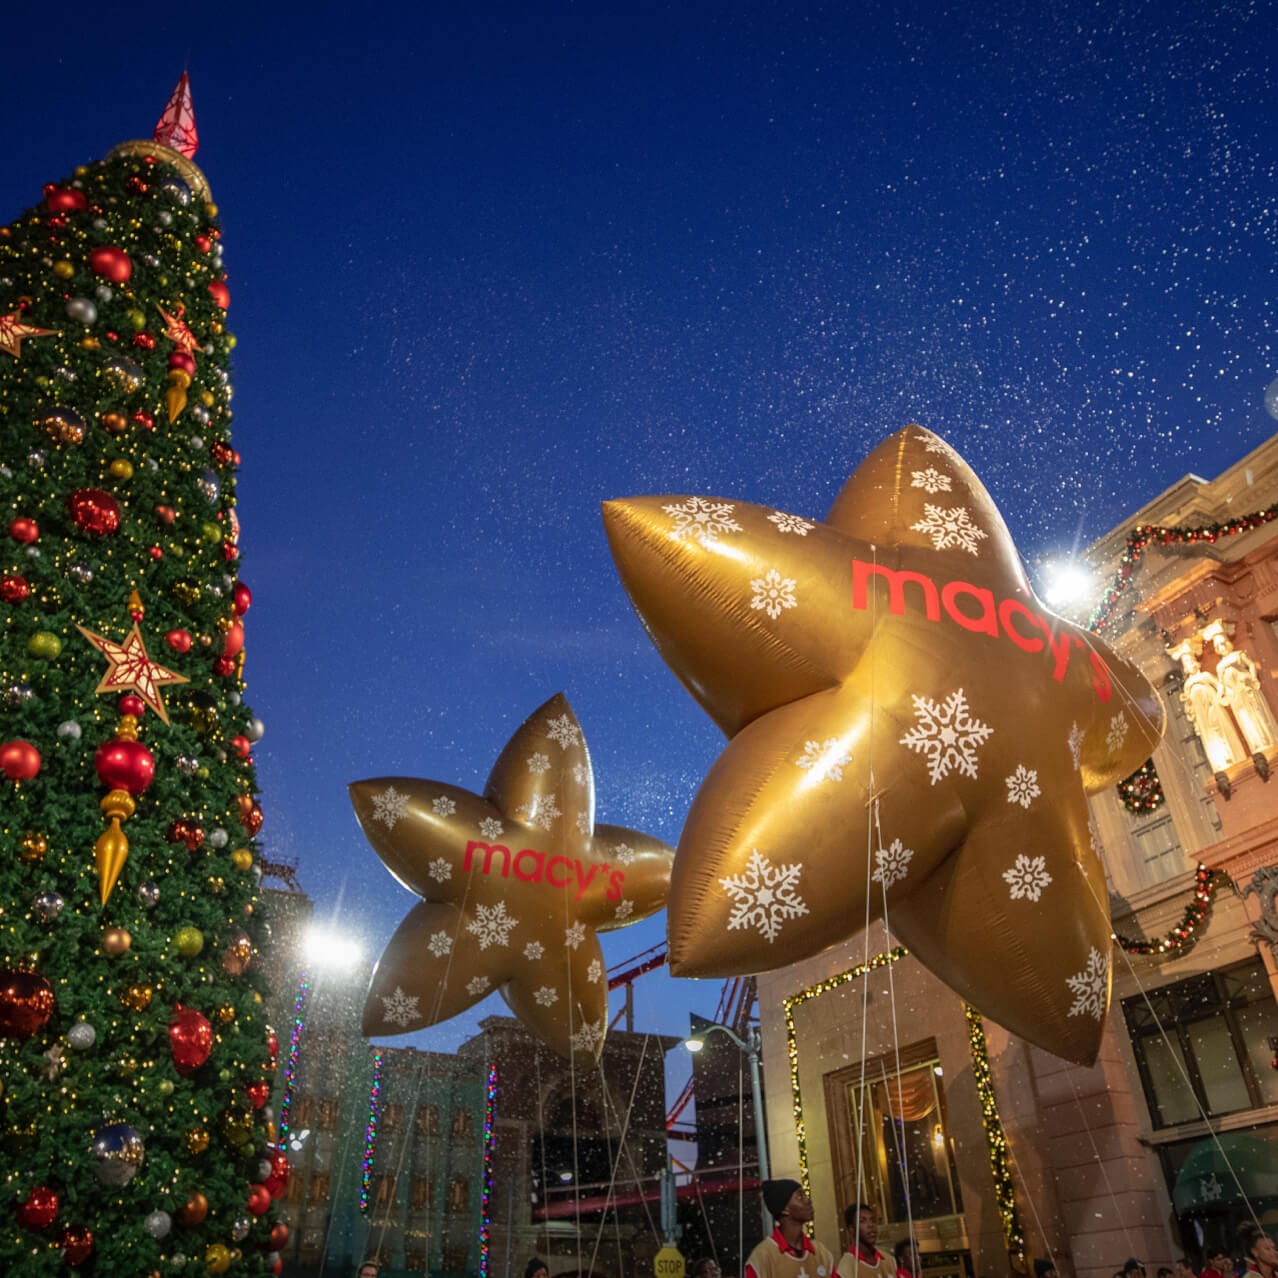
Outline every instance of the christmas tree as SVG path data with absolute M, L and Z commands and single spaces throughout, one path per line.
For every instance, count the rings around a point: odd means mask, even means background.
M 0 828 L 0 1273 L 132 1275 L 275 1272 L 287 1230 L 271 1210 L 287 1176 L 287 1162 L 273 1146 L 268 1100 L 279 1043 L 267 1025 L 255 952 L 267 936 L 256 902 L 254 841 L 261 823 L 250 750 L 261 730 L 243 701 L 243 620 L 251 595 L 240 581 L 228 362 L 231 349 L 217 212 L 199 168 L 189 87 L 184 75 L 151 141 L 127 143 L 44 191 L 44 200 L 0 232 L 0 495 L 4 501 L 0 657 Z

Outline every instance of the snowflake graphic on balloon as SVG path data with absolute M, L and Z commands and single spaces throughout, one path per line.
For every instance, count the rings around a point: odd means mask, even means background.
M 669 533 L 670 538 L 676 540 L 690 539 L 708 544 L 714 543 L 724 533 L 741 531 L 741 527 L 732 517 L 734 506 L 729 503 L 714 503 L 695 496 L 687 499 L 684 503 L 664 506 L 665 512 L 674 519 L 674 524 Z
M 936 550 L 955 548 L 962 549 L 973 555 L 978 555 L 978 543 L 987 538 L 987 533 L 972 522 L 968 511 L 962 507 L 945 508 L 924 502 L 925 518 L 910 526 L 912 530 L 922 532 L 930 537 Z
M 1014 772 L 1004 779 L 1008 790 L 1007 802 L 1018 804 L 1023 808 L 1028 809 L 1034 800 L 1042 794 L 1038 782 L 1037 770 L 1027 768 L 1023 765 L 1018 764 Z
M 783 610 L 797 608 L 797 601 L 795 595 L 796 582 L 792 579 L 783 577 L 774 569 L 770 569 L 763 577 L 752 580 L 750 586 L 752 593 L 751 608 L 765 612 L 772 619 L 778 618 Z
M 720 878 L 720 884 L 726 893 L 734 899 L 735 905 L 727 924 L 729 929 L 752 927 L 769 942 L 775 941 L 785 921 L 808 913 L 808 907 L 796 891 L 802 868 L 799 864 L 774 865 L 755 850 L 742 874 Z
M 805 743 L 803 754 L 796 761 L 796 766 L 801 769 L 809 770 L 812 777 L 819 781 L 828 780 L 838 782 L 843 780 L 843 769 L 851 763 L 851 756 L 843 747 L 839 739 L 832 736 L 823 742 L 809 741 Z
M 885 891 L 906 878 L 914 853 L 912 849 L 905 848 L 900 839 L 896 839 L 886 848 L 878 848 L 875 853 L 876 868 L 871 876 L 872 880 L 881 883 Z
M 418 1015 L 418 997 L 406 995 L 402 989 L 397 986 L 392 994 L 382 998 L 385 1021 L 390 1024 L 407 1025 Z
M 1075 998 L 1068 1012 L 1069 1016 L 1090 1016 L 1100 1021 L 1104 1016 L 1108 1001 L 1109 979 L 1109 958 L 1096 949 L 1091 948 L 1084 969 L 1067 978 L 1066 984 Z
M 900 743 L 928 758 L 930 781 L 934 784 L 954 771 L 975 779 L 978 775 L 977 748 L 984 744 L 993 731 L 991 727 L 972 717 L 966 702 L 964 690 L 960 688 L 940 702 L 918 694 L 913 695 L 914 711 L 919 722 L 900 739 Z
M 508 914 L 505 901 L 498 901 L 495 905 L 487 906 L 481 903 L 476 906 L 476 917 L 467 924 L 467 931 L 476 936 L 480 949 L 486 949 L 491 945 L 505 946 L 509 944 L 510 934 L 520 921 Z
M 1014 866 L 1003 873 L 1003 877 L 1009 886 L 1010 900 L 1026 899 L 1035 902 L 1039 901 L 1043 890 L 1054 880 L 1047 870 L 1045 857 L 1040 855 L 1031 857 L 1024 854 L 1018 854 Z

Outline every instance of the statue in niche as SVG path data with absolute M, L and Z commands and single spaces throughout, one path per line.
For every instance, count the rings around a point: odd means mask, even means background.
M 1244 651 L 1234 646 L 1226 630 L 1225 623 L 1216 621 L 1204 631 L 1203 637 L 1211 642 L 1218 656 L 1216 678 L 1220 689 L 1222 703 L 1230 709 L 1253 756 L 1261 755 L 1278 745 L 1278 722 L 1262 691 L 1255 663 Z
M 1185 678 L 1181 698 L 1191 722 L 1201 741 L 1211 767 L 1216 774 L 1221 774 L 1229 767 L 1244 760 L 1248 753 L 1223 702 L 1220 686 L 1215 676 L 1201 669 L 1195 649 L 1201 651 L 1201 641 L 1191 640 L 1177 646 L 1169 655 L 1181 662 Z

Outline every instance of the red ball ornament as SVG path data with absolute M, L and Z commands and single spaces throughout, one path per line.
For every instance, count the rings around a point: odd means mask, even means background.
M 156 339 L 149 333 L 142 332 L 135 334 L 132 345 L 140 349 L 151 351 L 156 347 Z
M 242 824 L 249 837 L 255 837 L 260 831 L 263 824 L 263 815 L 260 805 L 248 795 L 241 795 L 238 799 Z
M 245 760 L 250 757 L 251 747 L 251 743 L 244 735 L 238 735 L 230 739 L 230 743 L 235 750 L 240 759 Z
M 288 1241 L 289 1233 L 288 1225 L 281 1220 L 275 1222 L 272 1226 L 269 1238 L 269 1246 L 272 1251 L 281 1251 Z
M 26 579 L 19 575 L 12 575 L 0 578 L 0 597 L 6 602 L 16 604 L 26 599 L 31 591 Z
M 168 368 L 177 369 L 193 376 L 196 370 L 196 363 L 193 357 L 187 352 L 183 350 L 175 350 L 168 356 Z
M 209 252 L 213 243 L 208 236 L 204 234 L 199 234 L 194 237 L 193 242 L 198 251 L 205 253 Z
M 95 754 L 95 767 L 104 785 L 113 790 L 119 789 L 135 796 L 144 792 L 153 781 L 155 772 L 155 761 L 150 751 L 139 741 L 112 739 L 99 746 Z
M 31 1191 L 23 1202 L 16 1209 L 18 1222 L 22 1227 L 33 1230 L 44 1229 L 56 1219 L 60 1206 L 59 1196 L 55 1191 L 45 1186 L 38 1186 Z
M 139 718 L 145 713 L 145 704 L 140 697 L 133 693 L 126 693 L 121 696 L 119 702 L 119 709 L 121 714 Z
M 14 519 L 9 526 L 10 536 L 16 541 L 22 544 L 29 544 L 35 542 L 39 536 L 39 529 L 37 523 L 32 519 L 20 517 Z
M 191 853 L 199 851 L 203 844 L 205 833 L 198 823 L 188 818 L 182 818 L 171 823 L 166 832 L 165 838 L 172 843 L 183 842 Z
M 209 293 L 216 305 L 223 310 L 229 309 L 230 299 L 229 289 L 223 281 L 214 281 L 207 286 Z
M 22 740 L 14 740 L 0 745 L 0 769 L 10 781 L 23 781 L 32 779 L 39 773 L 42 762 L 40 753 L 36 747 L 30 743 Z
M 225 633 L 222 652 L 222 657 L 233 658 L 242 651 L 244 644 L 244 628 L 242 622 L 235 620 Z
M 233 592 L 233 607 L 236 614 L 242 616 L 248 611 L 252 604 L 252 593 L 249 587 L 243 582 L 236 582 Z
M 269 1029 L 266 1036 L 266 1044 L 268 1055 L 273 1063 L 278 1056 L 280 1048 L 280 1042 L 277 1034 L 273 1029 Z
M 246 1203 L 248 1211 L 255 1216 L 262 1216 L 269 1210 L 271 1203 L 271 1197 L 265 1186 L 261 1184 L 252 1184 L 250 1188 Z
M 271 1199 L 278 1199 L 283 1195 L 287 1188 L 290 1176 L 291 1169 L 287 1156 L 281 1151 L 275 1151 L 270 1156 L 271 1171 L 264 1183 Z
M 72 520 L 81 531 L 99 536 L 112 535 L 119 530 L 121 519 L 119 504 L 111 493 L 101 489 L 88 488 L 76 490 L 67 500 L 68 511 Z
M 67 1265 L 76 1268 L 89 1258 L 94 1248 L 94 1235 L 92 1230 L 82 1225 L 67 1226 L 61 1241 L 63 1257 Z
M 225 441 L 217 440 L 210 447 L 210 456 L 215 464 L 221 466 L 229 464 L 235 457 L 235 453 Z
M 233 541 L 228 540 L 223 542 L 222 549 L 222 556 L 225 561 L 232 562 L 237 559 L 239 553 L 238 548 Z
M 47 979 L 40 974 L 24 971 L 8 970 L 0 972 L 0 1036 L 24 1041 L 40 1030 L 48 1021 L 54 1009 L 55 1001 L 53 990 Z
M 85 210 L 88 206 L 88 202 L 83 192 L 74 188 L 60 188 L 50 185 L 45 188 L 46 206 L 50 212 L 58 213 Z
M 154 429 L 154 418 L 152 414 L 144 410 L 137 410 L 132 415 L 132 421 L 137 424 L 148 430 Z
M 245 1085 L 244 1089 L 255 1110 L 263 1108 L 269 1099 L 270 1095 L 270 1086 L 264 1082 L 258 1082 Z
M 233 659 L 225 657 L 218 657 L 213 664 L 213 671 L 215 675 L 222 677 L 229 677 L 235 673 L 235 663 Z
M 185 1076 L 191 1075 L 207 1061 L 213 1047 L 213 1034 L 211 1023 L 203 1014 L 192 1008 L 184 1008 L 178 1004 L 168 1026 L 171 1053 L 178 1072 Z
M 88 264 L 95 273 L 114 283 L 122 284 L 128 281 L 132 272 L 132 264 L 127 254 L 119 248 L 108 246 L 103 246 L 91 250 L 88 256 Z
M 174 629 L 166 633 L 165 640 L 172 649 L 179 653 L 188 653 L 192 645 L 192 638 L 189 632 L 184 629 Z

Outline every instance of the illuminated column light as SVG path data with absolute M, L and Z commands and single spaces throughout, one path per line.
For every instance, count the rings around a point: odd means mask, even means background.
M 492 1182 L 493 1123 L 497 1088 L 497 1069 L 495 1063 L 490 1066 L 487 1083 L 483 1129 L 483 1181 L 479 1243 L 480 1251 L 478 1270 L 478 1278 L 487 1278 L 489 1270 L 490 1248 L 490 1206 Z
M 380 1108 L 381 1070 L 383 1055 L 382 1050 L 373 1050 L 373 1075 L 369 1098 L 369 1108 L 364 1139 L 364 1150 L 359 1195 L 361 1212 L 367 1214 Z
M 310 986 L 307 969 L 303 969 L 300 975 L 298 990 L 295 1000 L 293 1025 L 290 1036 L 289 1048 L 284 1067 L 284 1089 L 280 1105 L 278 1125 L 280 1148 L 287 1148 L 288 1141 L 290 1108 L 292 1103 L 300 1045 L 304 1025 L 305 1011 Z

